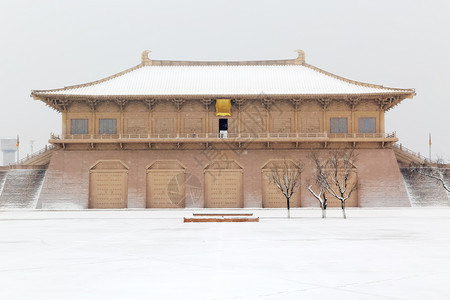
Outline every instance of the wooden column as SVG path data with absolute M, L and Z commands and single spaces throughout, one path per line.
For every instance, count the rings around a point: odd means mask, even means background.
M 60 99 L 59 102 L 59 107 L 62 108 L 62 130 L 61 134 L 64 136 L 66 134 L 68 134 L 67 125 L 67 115 L 68 109 L 70 105 L 71 101 L 67 99 Z M 58 100 L 55 101 L 58 102 Z
M 123 99 L 117 99 L 116 102 L 118 105 L 120 109 L 120 121 L 119 134 L 124 134 L 124 115 L 123 111 L 128 101 L 129 100 Z
M 178 106 L 177 109 L 177 136 L 180 136 L 181 132 L 181 115 L 180 106 Z
M 124 118 L 123 109 L 121 109 L 120 112 L 120 129 L 119 134 L 123 134 L 124 132 Z
M 152 121 L 152 109 L 149 109 L 148 114 L 148 133 L 151 134 L 152 132 L 152 126 L 153 128 L 152 124 L 153 126 Z
M 97 128 L 96 123 L 96 116 L 95 112 L 96 110 L 96 106 L 98 103 L 99 102 L 95 99 L 88 99 L 88 105 L 90 106 L 92 113 L 92 132 L 89 134 L 94 134 L 98 133 L 96 131 Z
M 263 99 L 263 106 L 265 107 L 266 111 L 266 133 L 270 133 L 270 113 L 271 99 Z
M 63 135 L 67 134 L 67 111 L 63 111 L 62 114 L 62 135 L 65 136 Z
M 357 98 L 350 98 L 347 100 L 350 106 L 351 110 L 351 123 L 352 121 L 351 128 L 351 133 L 357 133 L 356 130 L 356 126 L 355 113 L 356 107 L 359 102 L 359 99 Z
M 351 133 L 356 133 L 355 118 L 355 112 L 353 108 L 351 110 L 351 123 L 352 121 L 351 128 Z
M 97 133 L 96 130 L 96 122 L 95 107 L 92 111 L 92 132 L 93 130 L 92 134 L 96 134 Z
M 172 101 L 175 105 L 177 109 L 177 127 L 176 129 L 178 137 L 181 133 L 181 107 L 184 102 L 184 100 L 182 99 L 173 99 Z
M 329 103 L 329 99 L 325 98 L 321 98 L 323 99 L 319 99 L 319 103 L 321 103 L 323 110 L 323 132 L 327 132 L 328 134 L 327 121 L 327 116 L 328 118 L 327 110 Z
M 235 99 L 235 103 L 237 104 L 238 108 L 238 134 L 241 134 L 241 122 L 242 124 L 241 117 L 241 106 L 243 105 L 244 101 L 243 99 Z
M 242 106 L 238 105 L 238 133 L 240 136 L 241 132 L 241 107 Z
M 152 120 L 152 112 L 153 108 L 156 103 L 157 100 L 153 99 L 146 99 L 145 102 L 147 106 L 148 110 L 148 134 L 151 134 L 152 132 L 153 127 Z
M 294 133 L 298 133 L 298 107 L 297 109 L 298 105 L 295 105 L 294 118 Z
M 291 102 L 294 106 L 294 123 L 295 121 L 294 128 L 294 133 L 299 133 L 299 124 L 298 126 L 299 120 L 299 108 L 302 101 L 302 99 L 291 99 Z
M 205 134 L 208 134 L 209 132 L 209 106 L 212 102 L 212 100 L 210 99 L 202 99 L 201 101 L 205 106 Z
M 206 110 L 206 115 L 205 122 L 206 122 L 205 126 L 205 130 L 208 135 L 209 131 L 209 107 L 207 104 L 205 108 Z
M 384 115 L 386 110 L 392 102 L 392 98 L 379 98 L 377 99 L 376 99 L 379 105 L 379 127 L 380 133 L 385 133 L 385 117 Z

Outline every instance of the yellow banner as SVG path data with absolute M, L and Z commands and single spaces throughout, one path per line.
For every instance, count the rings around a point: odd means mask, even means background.
M 231 99 L 216 99 L 216 116 L 231 116 Z

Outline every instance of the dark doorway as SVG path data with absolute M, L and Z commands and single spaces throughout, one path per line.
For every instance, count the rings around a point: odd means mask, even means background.
M 227 131 L 228 129 L 228 119 L 219 119 L 219 131 Z

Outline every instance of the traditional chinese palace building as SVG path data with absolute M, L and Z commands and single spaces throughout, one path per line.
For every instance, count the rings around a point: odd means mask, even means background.
M 141 64 L 98 81 L 57 89 L 32 91 L 31 95 L 62 114 L 62 134 L 49 140 L 56 148 L 52 155 L 39 197 L 38 208 L 204 208 L 285 207 L 285 198 L 266 178 L 265 173 L 281 160 L 301 160 L 304 166 L 299 190 L 291 201 L 293 207 L 318 206 L 315 199 L 308 193 L 307 186 L 314 183 L 312 162 L 306 157 L 313 151 L 324 154 L 331 149 L 354 148 L 358 156 L 355 172 L 359 187 L 349 201 L 348 206 L 411 206 L 392 146 L 398 139 L 394 133 L 385 132 L 385 113 L 406 98 L 411 98 L 416 94 L 413 89 L 392 88 L 349 80 L 322 70 L 306 63 L 304 51 L 299 50 L 296 59 L 264 61 L 208 62 L 152 60 L 148 57 L 149 51 L 143 51 Z

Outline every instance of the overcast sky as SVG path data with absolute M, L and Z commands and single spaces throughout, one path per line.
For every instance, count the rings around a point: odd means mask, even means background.
M 449 91 L 450 77 L 450 1 L 364 1 L 360 0 L 350 1 L 242 1 L 229 0 L 181 1 L 111 1 L 80 1 L 0 0 L 0 138 L 15 138 L 19 133 L 21 157 L 30 152 L 30 140 L 35 140 L 34 152 L 45 146 L 51 132 L 61 133 L 61 115 L 45 106 L 43 102 L 33 100 L 29 97 L 31 89 L 50 89 L 97 80 L 139 64 L 141 52 L 145 49 L 153 50 L 149 57 L 154 59 L 181 60 L 234 60 L 287 59 L 296 57 L 295 49 L 303 49 L 306 53 L 306 62 L 349 79 L 399 88 L 415 88 L 418 96 L 404 101 L 386 114 L 386 132 L 396 131 L 401 144 L 428 157 L 428 133 L 432 132 L 434 157 L 438 155 L 450 160 L 450 95 Z

